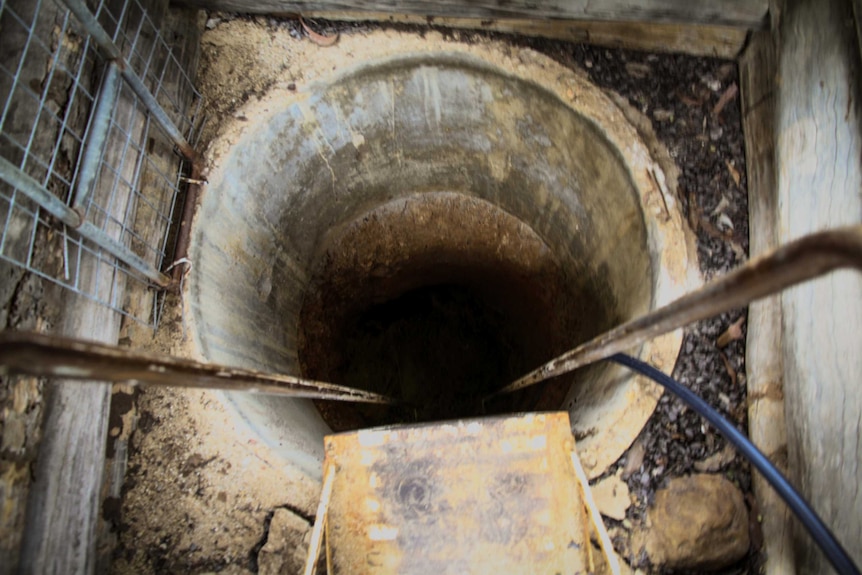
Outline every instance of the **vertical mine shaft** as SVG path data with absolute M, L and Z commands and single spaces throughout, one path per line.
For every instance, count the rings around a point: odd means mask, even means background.
M 665 176 L 620 107 L 580 77 L 532 53 L 518 57 L 536 64 L 529 68 L 492 49 L 457 44 L 402 46 L 388 42 L 351 45 L 361 40 L 347 37 L 327 55 L 340 61 L 335 73 L 295 90 L 277 88 L 246 108 L 210 149 L 211 176 L 194 225 L 187 299 L 195 343 L 203 358 L 223 363 L 291 373 L 394 395 L 405 403 L 394 409 L 228 396 L 238 415 L 280 454 L 317 476 L 322 435 L 332 430 L 540 409 L 568 409 L 589 472 L 597 474 L 630 444 L 654 408 L 658 393 L 615 367 L 599 365 L 534 390 L 482 406 L 478 398 L 568 348 L 672 298 L 687 288 L 686 244 Z M 678 352 L 679 336 L 671 336 L 639 351 L 669 369 Z

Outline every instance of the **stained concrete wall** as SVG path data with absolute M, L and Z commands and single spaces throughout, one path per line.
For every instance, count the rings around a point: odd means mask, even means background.
M 531 226 L 565 267 L 573 285 L 593 282 L 584 293 L 600 292 L 617 301 L 617 311 L 589 329 L 598 330 L 671 300 L 694 285 L 688 264 L 691 257 L 671 183 L 620 106 L 578 75 L 529 50 L 493 49 L 446 40 L 436 33 L 420 38 L 382 31 L 374 37 L 346 36 L 324 51 L 312 46 L 296 58 L 302 67 L 284 70 L 267 96 L 242 108 L 230 118 L 209 150 L 210 179 L 195 220 L 187 298 L 191 334 L 202 357 L 211 361 L 292 372 L 297 371 L 297 316 L 315 263 L 326 249 L 327 238 L 384 203 L 418 193 L 457 192 L 489 202 Z M 654 408 L 657 395 L 651 384 L 634 381 L 610 369 L 569 395 L 564 405 L 571 410 L 587 472 L 599 474 L 626 450 Z M 278 410 L 241 400 L 240 414 L 252 425 L 261 426 L 263 440 L 319 477 L 320 438 L 325 429 L 311 405 L 286 405 Z M 670 370 L 680 345 L 678 332 L 643 348 L 640 353 Z M 650 255 L 639 263 L 627 256 L 631 245 Z

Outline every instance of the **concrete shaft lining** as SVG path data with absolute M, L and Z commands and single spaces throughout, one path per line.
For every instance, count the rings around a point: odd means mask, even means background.
M 567 321 L 548 331 L 545 353 L 554 353 L 674 298 L 691 286 L 686 241 L 663 175 L 639 135 L 616 104 L 581 77 L 532 52 L 503 53 L 494 46 L 473 46 L 433 39 L 400 37 L 401 43 L 381 38 L 345 38 L 325 57 L 340 64 L 339 70 L 293 90 L 277 86 L 263 100 L 247 105 L 210 148 L 211 174 L 193 228 L 187 300 L 197 352 L 208 361 L 299 374 L 300 324 L 304 303 L 322 293 L 335 294 L 321 309 L 349 315 L 350 294 L 367 288 L 371 277 L 395 278 L 382 290 L 391 296 L 440 272 L 439 261 L 459 262 L 444 280 L 464 280 L 486 260 L 488 273 L 469 280 L 481 284 L 501 269 L 534 287 L 555 276 L 542 310 L 561 310 Z M 599 474 L 630 445 L 654 409 L 659 394 L 653 386 L 612 366 L 598 366 L 575 376 L 569 394 L 549 400 L 570 410 L 581 457 L 592 476 Z M 313 476 L 319 476 L 323 434 L 330 431 L 311 402 L 226 396 L 226 400 L 274 451 Z M 679 333 L 646 344 L 639 355 L 669 372 L 679 351 Z M 389 222 L 367 242 L 354 242 L 369 219 Z M 530 304 L 514 322 L 523 327 L 529 325 Z M 528 339 L 536 349 L 541 329 L 532 330 Z M 411 214 L 411 221 L 386 218 L 386 214 Z M 371 290 L 362 298 L 380 298 L 382 292 Z M 506 290 L 489 290 L 503 298 Z

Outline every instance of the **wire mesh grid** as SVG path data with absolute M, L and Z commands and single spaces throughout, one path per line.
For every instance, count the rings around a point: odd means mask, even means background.
M 3 156 L 64 200 L 70 189 L 73 173 L 66 164 L 80 152 L 86 127 L 86 116 L 81 118 L 80 111 L 86 114 L 96 99 L 89 87 L 89 77 L 94 67 L 96 55 L 88 39 L 82 40 L 72 34 L 69 13 L 49 15 L 41 9 L 43 2 L 38 1 L 31 4 L 26 2 L 0 3 L 0 46 L 3 56 L 0 60 L 0 99 L 3 103 L 0 121 Z M 55 135 L 48 142 L 47 134 Z
M 161 268 L 166 255 L 164 242 L 158 240 L 167 237 L 166 231 L 172 221 L 177 197 L 175 185 L 176 174 L 165 171 L 175 167 L 172 157 L 159 156 L 158 151 L 171 150 L 172 144 L 158 130 L 151 136 L 155 126 L 129 88 L 123 84 L 119 102 L 129 102 L 129 106 L 116 106 L 112 113 L 106 147 L 101 151 L 100 168 L 95 184 L 96 194 L 90 197 L 84 208 L 87 219 L 100 228 L 110 232 L 146 260 L 155 262 L 157 268 Z M 144 145 L 152 149 L 149 154 Z
M 165 270 L 172 247 L 169 241 L 182 203 L 182 177 L 191 167 L 175 150 L 174 143 L 139 96 L 126 82 L 111 80 L 119 74 L 74 15 L 63 5 L 49 0 L 5 0 L 0 3 L 0 161 L 8 162 L 7 171 L 19 171 L 79 215 L 82 222 L 128 249 L 128 258 L 118 258 L 84 236 L 84 228 L 74 229 L 37 204 L 18 182 L 0 181 L 0 258 L 144 323 L 158 324 L 158 291 L 141 268 L 141 261 L 153 270 Z M 187 141 L 195 143 L 202 101 L 172 44 L 182 44 L 164 36 L 137 0 L 121 2 L 100 2 L 93 13 L 121 51 L 127 67 L 135 72 Z M 143 294 L 148 290 L 154 295 L 147 305 L 129 303 L 143 299 L 127 297 L 132 293 Z
M 201 100 L 181 62 L 183 44 L 179 38 L 165 38 L 148 13 L 136 0 L 121 2 L 108 2 L 101 0 L 95 12 L 95 16 L 104 29 L 109 33 L 128 64 L 134 70 L 157 100 L 173 123 L 191 141 L 196 125 Z M 195 108 L 189 111 L 187 102 L 194 102 Z

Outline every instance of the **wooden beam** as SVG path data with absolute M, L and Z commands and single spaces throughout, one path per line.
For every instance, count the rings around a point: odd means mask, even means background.
M 19 563 L 16 573 L 60 573 L 81 574 L 108 571 L 106 561 L 99 565 L 98 547 L 112 544 L 99 530 L 99 524 L 108 431 L 108 412 L 111 400 L 110 387 L 101 384 L 87 385 L 59 385 L 46 382 L 44 398 L 45 418 L 33 482 L 29 487 L 22 541 L 19 553 L 8 554 Z M 62 303 L 63 317 L 56 333 L 109 343 L 116 343 L 121 321 L 119 314 L 71 292 L 66 292 Z M 141 0 L 149 17 L 165 38 L 192 38 L 175 55 L 182 69 L 195 70 L 200 36 L 190 33 L 197 19 L 195 11 L 189 11 L 175 29 L 169 29 L 165 22 L 169 0 Z M 88 260 L 80 265 L 80 289 L 85 293 L 95 293 L 103 302 L 123 298 L 125 282 L 120 279 L 115 287 L 111 267 Z M 108 178 L 95 188 L 94 197 L 99 205 L 111 205 L 109 217 L 116 221 L 124 221 L 133 198 L 120 193 L 107 202 L 112 180 Z M 131 118 L 124 128 L 133 142 L 142 137 L 146 119 L 128 94 L 122 93 L 115 107 Z M 120 176 L 131 182 L 136 181 L 136 162 L 120 162 L 117 157 L 125 151 L 109 144 L 103 153 L 109 164 L 122 167 Z M 151 35 L 138 41 L 138 49 L 144 54 L 155 39 Z M 137 29 L 139 19 L 133 18 L 126 24 Z M 0 563 L 0 574 L 12 567 Z M 119 235 L 120 229 L 109 231 Z
M 340 12 L 358 11 L 382 13 L 396 13 L 436 17 L 487 19 L 530 19 L 587 20 L 722 25 L 758 30 L 765 24 L 769 0 L 521 0 L 397 0 L 310 0 L 183 0 L 185 4 L 207 9 L 262 14 L 308 13 L 317 11 Z
M 749 203 L 750 257 L 757 257 L 778 247 L 778 205 L 776 183 L 775 140 L 777 73 L 776 40 L 769 31 L 755 34 L 739 61 L 739 70 Z M 749 413 L 749 437 L 783 473 L 787 474 L 787 439 L 786 435 L 783 380 L 781 302 L 780 294 L 749 305 L 747 326 L 746 364 Z M 755 493 L 757 497 L 765 550 L 768 557 L 765 567 L 765 575 L 793 575 L 795 571 L 790 524 L 790 513 L 786 505 L 760 474 L 754 473 L 753 480 Z
M 39 440 L 43 419 L 43 400 L 42 385 L 35 379 L 1 378 L 0 383 L 0 575 L 18 573 L 20 549 L 26 518 L 26 504 L 31 487 L 32 466 L 38 455 Z M 0 268 L 0 329 L 13 329 L 23 325 L 27 329 L 42 329 L 51 323 L 42 304 L 50 303 L 51 292 L 42 290 L 41 279 L 27 273 L 26 269 L 3 260 Z M 39 117 L 39 102 L 31 98 L 16 98 L 4 90 L 2 100 L 16 103 L 14 118 L 2 126 L 3 136 L 0 140 L 0 158 L 17 158 L 14 142 L 27 142 L 30 138 L 30 125 L 22 119 Z M 16 234 L 13 229 L 27 230 L 28 213 L 9 209 L 8 197 L 4 191 L 4 254 L 27 254 L 30 234 Z M 23 46 L 27 45 L 29 31 L 26 26 L 5 26 L 0 36 L 0 58 L 7 69 L 13 69 Z M 61 10 L 53 3 L 45 3 L 40 14 L 31 23 L 35 35 L 40 38 L 50 37 L 50 32 L 61 16 Z M 21 68 L 17 81 L 24 86 L 40 85 L 51 80 L 47 76 L 49 65 L 31 66 Z M 43 158 L 50 155 L 54 140 L 44 128 L 35 133 L 30 145 L 32 155 Z M 11 0 L 3 3 L 6 12 L 32 9 L 25 0 Z M 36 265 L 46 258 L 34 249 L 32 262 Z M 39 302 L 33 297 L 27 297 L 28 292 L 40 294 Z
M 789 0 L 780 16 L 779 74 L 776 130 L 778 242 L 782 243 L 814 231 L 862 222 L 862 109 L 860 105 L 860 55 L 851 0 Z M 781 294 L 783 371 L 791 478 L 858 563 L 862 564 L 862 440 L 862 396 L 857 388 L 862 375 L 862 278 L 857 274 L 837 273 Z M 794 549 L 799 573 L 829 573 L 828 563 L 806 533 L 797 531 Z
M 20 559 L 20 573 L 54 573 L 85 574 L 94 572 L 96 553 L 96 529 L 99 513 L 111 388 L 103 385 L 61 385 L 48 383 L 45 395 L 45 424 L 27 510 L 27 518 Z M 75 311 L 66 316 L 62 332 L 70 335 L 85 336 L 107 342 L 115 342 L 120 324 L 119 314 L 70 292 L 66 304 Z M 104 283 L 105 278 L 89 270 L 89 281 Z
M 430 25 L 435 27 L 493 32 L 547 38 L 571 42 L 651 52 L 684 53 L 700 56 L 734 59 L 739 53 L 746 42 L 748 30 L 737 27 L 716 25 L 596 21 L 511 19 L 487 19 L 444 17 L 430 18 L 416 15 L 379 12 L 337 11 L 320 12 L 316 11 L 302 14 L 307 17 L 350 22 L 366 21 L 407 25 Z

